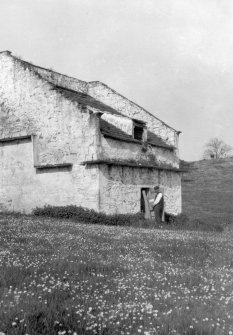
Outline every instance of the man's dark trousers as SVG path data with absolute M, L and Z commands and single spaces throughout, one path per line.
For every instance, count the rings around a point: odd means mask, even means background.
M 160 201 L 157 205 L 154 206 L 155 221 L 156 223 L 160 223 L 162 222 L 162 218 L 164 206 L 163 196 Z

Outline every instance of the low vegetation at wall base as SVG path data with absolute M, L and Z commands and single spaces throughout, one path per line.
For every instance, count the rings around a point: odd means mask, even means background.
M 60 219 L 67 219 L 71 220 L 75 222 L 81 222 L 89 224 L 97 224 L 111 226 L 130 226 L 144 228 L 156 228 L 160 229 L 183 230 L 215 231 L 220 232 L 224 230 L 224 226 L 220 224 L 211 224 L 203 220 L 197 219 L 193 219 L 184 214 L 180 214 L 176 216 L 171 214 L 165 213 L 165 222 L 160 223 L 156 223 L 155 220 L 149 220 L 145 219 L 142 213 L 132 214 L 120 214 L 108 215 L 104 213 L 99 213 L 91 209 L 84 208 L 79 206 L 71 205 L 73 206 L 46 206 L 42 208 L 37 208 L 33 211 L 33 215 L 38 216 L 44 217 L 48 217 Z
M 120 214 L 108 215 L 104 213 L 99 213 L 91 209 L 84 208 L 79 206 L 72 205 L 70 206 L 46 206 L 42 208 L 37 208 L 32 212 L 36 216 L 42 216 L 55 218 L 62 219 L 70 219 L 73 221 L 86 223 L 91 224 L 98 224 L 114 226 L 131 226 L 136 224 L 140 225 L 144 219 L 143 215 L 141 213 L 133 214 Z

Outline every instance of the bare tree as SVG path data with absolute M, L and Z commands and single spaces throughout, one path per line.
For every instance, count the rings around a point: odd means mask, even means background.
M 219 159 L 223 158 L 228 157 L 230 153 L 233 149 L 232 146 L 231 146 L 227 144 L 222 140 L 217 138 L 211 138 L 205 146 L 204 157 L 205 158 L 212 158 Z

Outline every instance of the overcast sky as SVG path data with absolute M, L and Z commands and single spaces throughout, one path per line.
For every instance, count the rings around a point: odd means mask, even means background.
M 233 146 L 233 1 L 229 0 L 0 0 L 0 50 L 9 50 L 27 60 L 39 65 L 52 68 L 57 71 L 87 81 L 97 80 L 102 81 L 122 94 L 145 108 L 176 129 L 182 131 L 180 138 L 180 157 L 187 160 L 196 160 L 202 158 L 203 146 L 209 138 L 217 136 Z

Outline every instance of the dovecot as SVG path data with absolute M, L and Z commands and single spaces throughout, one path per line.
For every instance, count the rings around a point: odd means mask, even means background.
M 181 177 L 182 171 L 179 167 L 179 156 L 178 139 L 180 133 L 157 117 L 99 81 L 85 82 L 32 64 L 17 58 L 10 51 L 0 52 L 0 211 L 19 211 L 30 213 L 34 208 L 49 205 L 78 205 L 111 214 L 116 213 L 130 213 L 145 212 L 144 194 L 155 185 L 160 185 L 163 190 L 166 213 L 177 214 L 181 212 Z

